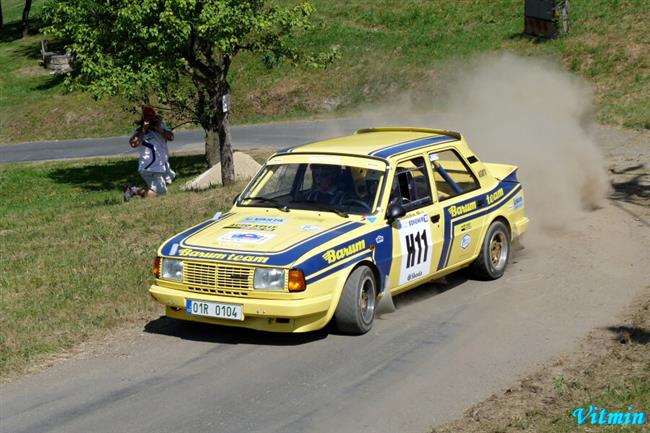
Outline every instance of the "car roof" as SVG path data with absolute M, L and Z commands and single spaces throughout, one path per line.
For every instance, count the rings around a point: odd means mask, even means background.
M 434 129 L 399 127 L 391 127 L 389 128 L 373 128 L 357 130 L 354 134 L 320 141 L 280 150 L 277 154 L 298 154 L 302 153 L 335 154 L 362 156 L 371 156 L 383 159 L 387 159 L 400 154 L 432 145 L 462 140 L 461 134 L 454 132 Z

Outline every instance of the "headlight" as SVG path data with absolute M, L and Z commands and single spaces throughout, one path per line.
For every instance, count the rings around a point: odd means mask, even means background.
M 162 261 L 161 278 L 170 280 L 179 281 L 183 281 L 183 261 L 179 260 L 163 258 Z
M 283 269 L 271 268 L 256 268 L 254 275 L 254 289 L 271 290 L 283 290 L 285 283 L 285 272 Z

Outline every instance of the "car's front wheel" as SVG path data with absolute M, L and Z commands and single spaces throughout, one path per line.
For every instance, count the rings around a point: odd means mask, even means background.
M 374 275 L 371 269 L 366 266 L 361 266 L 353 271 L 346 281 L 343 291 L 334 315 L 335 322 L 338 329 L 343 332 L 351 334 L 362 334 L 367 332 L 371 329 L 375 316 L 375 309 L 377 298 L 377 289 Z
M 478 278 L 490 280 L 498 279 L 504 274 L 509 260 L 511 248 L 511 241 L 510 232 L 507 226 L 501 221 L 496 220 L 490 225 L 484 239 L 479 255 L 473 264 L 472 269 L 474 273 Z

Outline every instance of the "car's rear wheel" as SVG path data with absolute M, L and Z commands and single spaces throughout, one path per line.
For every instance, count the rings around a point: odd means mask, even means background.
M 334 316 L 335 322 L 338 329 L 344 333 L 355 334 L 362 334 L 367 332 L 371 329 L 375 315 L 375 309 L 377 297 L 377 288 L 373 272 L 366 266 L 361 266 L 353 271 L 346 282 Z
M 473 273 L 479 278 L 491 280 L 499 278 L 503 275 L 507 267 L 509 260 L 511 248 L 511 241 L 510 232 L 507 226 L 501 221 L 497 220 L 490 225 L 484 239 L 479 255 L 472 266 Z

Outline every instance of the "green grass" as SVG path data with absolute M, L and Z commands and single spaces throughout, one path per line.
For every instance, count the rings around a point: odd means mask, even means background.
M 122 204 L 121 187 L 128 183 L 141 183 L 137 171 L 137 161 L 133 159 L 98 159 L 82 161 L 0 165 L 0 241 L 2 245 L 0 279 L 0 376 L 6 376 L 23 370 L 45 355 L 59 352 L 105 330 L 122 324 L 155 317 L 160 310 L 149 298 L 147 289 L 152 280 L 151 269 L 155 252 L 159 244 L 172 234 L 210 217 L 217 211 L 229 208 L 233 197 L 241 190 L 242 184 L 202 193 L 180 192 L 179 187 L 186 180 L 201 173 L 207 167 L 202 156 L 172 157 L 171 164 L 180 175 L 168 195 L 154 199 L 135 199 Z M 252 155 L 263 161 L 267 154 Z
M 591 82 L 595 91 L 598 119 L 604 123 L 636 128 L 650 128 L 650 40 L 646 29 L 650 14 L 646 0 L 575 0 L 571 1 L 572 25 L 570 36 L 557 40 L 539 41 L 523 37 L 523 3 L 519 0 L 477 1 L 473 0 L 405 1 L 313 0 L 316 7 L 315 29 L 295 39 L 296 45 L 316 51 L 338 46 L 342 55 L 336 63 L 325 69 L 281 65 L 271 72 L 250 56 L 242 55 L 236 59 L 232 69 L 233 121 L 238 123 L 298 118 L 312 116 L 350 115 L 361 107 L 386 102 L 405 91 L 422 95 L 422 104 L 429 108 L 442 106 L 442 98 L 438 98 L 446 84 L 445 76 L 454 74 L 467 57 L 486 52 L 510 51 L 521 55 L 552 58 Z M 87 95 L 65 93 L 60 79 L 39 74 L 38 61 L 40 34 L 19 40 L 20 1 L 4 1 L 7 26 L 0 39 L 0 143 L 45 139 L 126 134 L 133 119 L 125 110 L 126 105 L 118 99 L 96 102 Z M 44 1 L 36 0 L 32 16 L 36 16 Z M 293 4 L 297 0 L 282 0 Z

